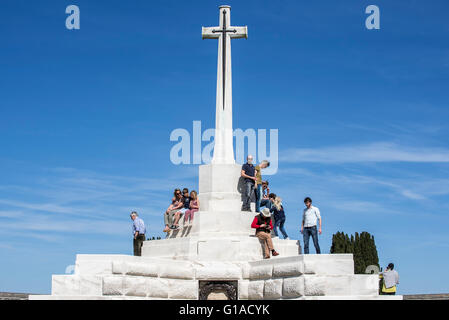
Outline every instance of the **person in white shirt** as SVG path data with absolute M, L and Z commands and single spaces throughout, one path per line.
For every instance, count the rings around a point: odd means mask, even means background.
M 394 269 L 394 264 L 390 263 L 387 267 L 385 271 L 381 273 L 381 278 L 383 278 L 382 290 L 382 294 L 389 295 L 395 295 L 397 290 L 397 286 L 399 283 L 399 276 L 398 272 Z
M 317 254 L 321 254 L 318 239 L 318 232 L 321 236 L 322 230 L 322 221 L 319 209 L 312 205 L 312 200 L 310 197 L 306 197 L 304 200 L 306 207 L 303 212 L 303 215 L 301 229 L 301 233 L 303 234 L 304 248 L 304 254 L 309 254 L 309 239 L 311 235 Z M 319 229 L 317 233 L 317 219 L 319 222 Z

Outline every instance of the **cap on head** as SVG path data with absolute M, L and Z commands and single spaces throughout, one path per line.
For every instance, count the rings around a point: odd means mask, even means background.
M 131 217 L 134 216 L 138 216 L 138 213 L 136 211 L 132 211 L 130 215 Z
M 263 216 L 269 218 L 267 217 L 271 217 L 271 213 L 269 209 L 268 208 L 264 208 L 261 212 Z

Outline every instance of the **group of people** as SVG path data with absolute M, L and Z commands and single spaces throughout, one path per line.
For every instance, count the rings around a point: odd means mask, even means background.
M 197 192 L 193 190 L 189 193 L 188 188 L 184 188 L 182 191 L 178 188 L 174 190 L 174 195 L 169 206 L 164 214 L 164 221 L 165 227 L 163 232 L 168 232 L 171 230 L 180 230 L 179 221 L 184 215 L 184 223 L 183 225 L 187 227 L 192 225 L 194 217 L 194 213 L 198 211 L 200 204 L 198 198 Z
M 270 193 L 269 182 L 262 180 L 262 169 L 269 167 L 270 163 L 264 159 L 259 165 L 253 166 L 253 157 L 249 155 L 246 162 L 242 167 L 241 176 L 244 180 L 243 201 L 242 210 L 251 212 L 250 203 L 254 192 L 255 197 L 255 209 L 258 214 L 254 217 L 251 227 L 256 229 L 255 234 L 264 246 L 264 259 L 268 259 L 272 256 L 280 255 L 274 248 L 271 236 L 272 230 L 278 238 L 278 227 L 285 240 L 289 238 L 284 227 L 286 218 L 281 198 L 274 193 Z M 191 226 L 194 218 L 194 213 L 199 211 L 200 204 L 196 190 L 190 192 L 186 187 L 182 191 L 177 188 L 169 206 L 164 214 L 164 232 L 180 229 L 179 222 L 184 216 L 184 227 Z M 322 233 L 322 221 L 320 210 L 312 204 L 312 199 L 307 196 L 304 200 L 305 207 L 303 211 L 301 227 L 300 231 L 303 235 L 304 247 L 304 254 L 309 254 L 309 241 L 311 236 L 317 254 L 321 253 L 317 235 Z M 134 255 L 140 256 L 143 243 L 145 239 L 146 228 L 142 220 L 134 210 L 130 216 L 133 221 Z M 392 262 L 380 275 L 382 282 L 381 294 L 395 294 L 399 278 Z
M 271 256 L 276 256 L 280 254 L 274 249 L 271 237 L 271 231 L 277 229 L 273 227 L 270 208 L 274 208 L 275 214 L 283 210 L 282 205 L 278 197 L 274 194 L 270 194 L 268 201 L 263 205 L 267 206 L 261 210 L 260 214 L 254 217 L 251 227 L 256 229 L 256 235 L 264 245 L 264 258 L 267 259 Z M 304 236 L 304 253 L 309 254 L 308 242 L 310 236 L 312 236 L 317 253 L 321 253 L 318 243 L 316 224 L 313 226 L 313 220 L 320 214 L 318 208 L 311 206 L 311 199 L 307 197 L 305 201 L 306 208 L 304 210 L 301 232 Z M 187 203 L 182 201 L 180 197 L 180 189 L 175 189 L 175 195 L 169 208 L 168 212 L 173 212 L 174 221 L 179 221 L 180 217 L 179 210 L 181 210 L 185 213 L 185 221 L 192 221 L 194 214 L 199 208 L 196 192 L 192 191 L 189 196 L 187 188 L 183 190 L 185 197 L 189 197 L 189 209 L 184 211 L 185 207 L 180 207 L 177 209 L 172 209 L 178 207 L 177 203 Z M 390 263 L 385 270 L 379 274 L 381 281 L 380 290 L 380 294 L 389 295 L 396 295 L 397 287 L 399 283 L 399 277 L 398 273 L 394 268 L 394 264 Z M 137 211 L 132 211 L 130 216 L 133 221 L 132 225 L 134 254 L 136 256 L 141 256 L 141 249 L 145 240 L 146 229 L 144 221 L 139 217 Z M 320 222 L 319 232 L 321 235 L 321 217 Z M 284 229 L 284 239 L 288 238 Z M 285 222 L 285 215 L 283 219 Z
M 262 170 L 270 166 L 269 161 L 263 160 L 259 165 L 253 166 L 253 156 L 248 155 L 247 161 L 242 167 L 241 176 L 244 180 L 243 200 L 242 211 L 250 211 L 251 198 L 254 192 L 256 202 L 255 207 L 257 214 L 252 223 L 251 227 L 256 229 L 256 235 L 264 245 L 264 258 L 270 258 L 270 255 L 276 256 L 280 254 L 274 249 L 271 237 L 272 230 L 277 238 L 279 236 L 278 229 L 285 239 L 289 239 L 288 235 L 284 227 L 286 217 L 282 203 L 282 199 L 274 193 L 270 193 L 269 182 L 262 180 Z M 164 213 L 164 223 L 165 227 L 162 232 L 167 232 L 180 229 L 180 220 L 184 218 L 183 226 L 188 227 L 192 225 L 195 212 L 199 211 L 200 205 L 197 192 L 193 190 L 189 193 L 188 187 L 182 190 L 178 188 L 174 190 L 174 194 L 170 204 Z M 320 254 L 320 249 L 318 241 L 318 233 L 321 234 L 321 218 L 319 209 L 312 205 L 312 199 L 308 197 L 304 201 L 306 207 L 303 212 L 303 216 L 301 228 L 301 232 L 304 238 L 304 253 L 309 254 L 309 238 L 312 237 L 316 252 Z M 145 239 L 145 226 L 143 220 L 139 218 L 137 212 L 133 211 L 130 216 L 133 221 L 134 251 L 134 255 L 141 255 L 141 248 Z M 319 228 L 317 231 L 317 219 L 319 222 Z
M 177 230 L 180 228 L 179 223 L 180 219 L 184 216 L 184 226 L 191 226 L 194 217 L 194 213 L 198 211 L 200 205 L 197 193 L 194 189 L 189 194 L 189 190 L 185 187 L 182 191 L 178 188 L 174 190 L 174 195 L 169 206 L 164 214 L 164 221 L 165 225 L 164 232 L 168 232 L 171 230 Z M 141 249 L 145 240 L 146 228 L 143 220 L 139 217 L 137 211 L 132 211 L 130 216 L 133 221 L 132 227 L 133 233 L 133 240 L 134 256 L 141 256 Z
M 252 228 L 256 228 L 256 235 L 264 245 L 264 259 L 270 258 L 270 254 L 274 256 L 280 255 L 274 248 L 271 236 L 272 229 L 276 237 L 278 237 L 278 227 L 285 240 L 289 239 L 284 227 L 286 218 L 281 198 L 274 193 L 270 193 L 268 181 L 262 181 L 262 170 L 270 166 L 269 161 L 264 160 L 258 165 L 254 166 L 252 155 L 248 155 L 246 163 L 242 167 L 241 176 L 244 180 L 242 211 L 251 211 L 250 205 L 253 192 L 255 196 L 255 209 L 259 214 L 253 219 Z M 303 211 L 303 215 L 301 229 L 304 241 L 304 253 L 309 254 L 309 241 L 311 236 L 313 241 L 317 254 L 321 253 L 318 241 L 318 234 L 322 234 L 322 221 L 319 209 L 312 205 L 312 199 L 306 196 L 304 203 L 306 207 Z M 319 222 L 319 229 L 317 229 L 317 219 Z M 274 219 L 274 226 L 272 221 Z

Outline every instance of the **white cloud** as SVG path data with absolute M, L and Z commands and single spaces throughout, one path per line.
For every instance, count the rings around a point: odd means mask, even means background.
M 449 162 L 449 149 L 443 148 L 417 147 L 411 147 L 401 146 L 394 143 L 386 142 L 379 142 L 363 145 L 334 146 L 330 147 L 312 148 L 293 148 L 285 150 L 279 160 L 286 163 L 299 163 L 303 162 L 324 163 L 345 163 L 368 162 Z
M 22 211 L 12 210 L 0 210 L 0 218 L 16 218 L 20 216 L 23 216 L 23 212 Z
M 17 185 L 0 186 L 5 192 L 0 200 L 0 234 L 4 235 L 9 232 L 26 231 L 32 234 L 33 238 L 46 241 L 55 241 L 58 233 L 63 232 L 75 234 L 96 234 L 111 235 L 128 234 L 130 229 L 129 211 L 137 210 L 144 219 L 150 231 L 161 231 L 163 226 L 163 213 L 170 202 L 172 194 L 171 186 L 192 186 L 193 170 L 175 170 L 166 177 L 133 177 L 106 175 L 94 172 L 69 168 L 45 169 L 45 176 L 33 177 L 32 185 L 25 187 Z
M 395 171 L 382 170 L 371 175 L 363 174 L 354 174 L 353 171 L 341 168 L 330 170 L 322 170 L 327 166 L 323 165 L 314 170 L 291 167 L 283 167 L 279 172 L 276 178 L 281 182 L 272 181 L 272 191 L 286 198 L 298 201 L 298 195 L 304 197 L 308 195 L 325 202 L 327 206 L 339 209 L 343 207 L 352 212 L 360 212 L 378 214 L 378 212 L 400 215 L 427 217 L 444 217 L 449 207 L 446 202 L 440 197 L 449 195 L 449 180 L 446 173 L 442 172 L 437 176 L 408 170 Z M 426 211 L 422 206 L 424 200 L 426 204 Z
M 4 243 L 0 243 L 0 249 L 12 249 L 10 250 L 14 249 L 14 246 L 12 244 Z

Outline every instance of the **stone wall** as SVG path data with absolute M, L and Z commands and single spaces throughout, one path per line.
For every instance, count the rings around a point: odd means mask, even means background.
M 199 299 L 199 280 L 238 281 L 238 298 L 242 300 L 249 299 L 305 299 L 321 297 L 350 296 L 377 297 L 378 281 L 377 275 L 354 275 L 352 255 L 343 254 L 341 255 L 301 255 L 246 262 L 219 262 L 160 259 L 115 255 L 78 255 L 74 275 L 54 275 L 52 281 L 52 297 L 67 298 L 79 297 L 105 299 L 126 299 L 130 298 L 143 299 Z M 37 295 L 37 299 L 46 297 Z

